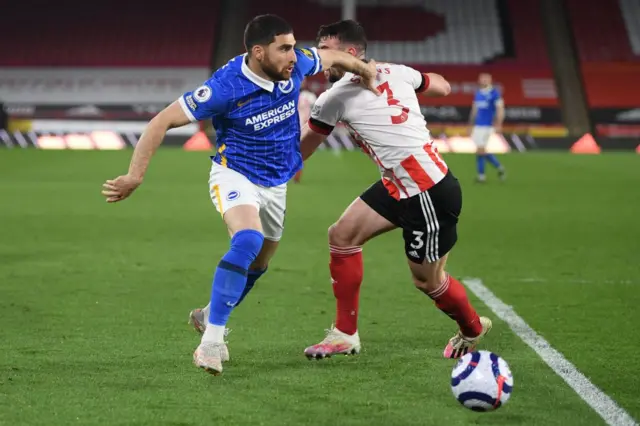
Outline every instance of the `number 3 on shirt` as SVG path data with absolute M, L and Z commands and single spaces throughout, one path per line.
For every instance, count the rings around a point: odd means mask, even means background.
M 399 124 L 403 123 L 408 120 L 408 116 L 409 108 L 399 104 L 400 101 L 394 98 L 393 97 L 393 93 L 389 85 L 388 80 L 382 84 L 376 87 L 381 92 L 387 92 L 387 101 L 389 106 L 397 106 L 402 107 L 402 111 L 399 115 L 391 116 L 391 120 L 392 124 Z

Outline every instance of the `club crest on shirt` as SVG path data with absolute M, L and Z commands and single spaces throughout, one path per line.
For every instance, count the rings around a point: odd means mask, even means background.
M 290 79 L 286 81 L 280 81 L 278 84 L 280 90 L 283 94 L 287 94 L 291 92 L 292 91 L 294 87 L 294 83 L 292 79 Z

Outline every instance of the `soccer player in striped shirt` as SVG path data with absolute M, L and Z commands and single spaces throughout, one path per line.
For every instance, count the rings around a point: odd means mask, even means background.
M 486 153 L 486 147 L 491 137 L 495 133 L 501 133 L 505 114 L 504 102 L 499 90 L 492 85 L 492 76 L 487 73 L 481 73 L 478 78 L 479 88 L 476 92 L 469 119 L 469 123 L 473 126 L 471 137 L 476 146 L 477 174 L 477 182 L 482 183 L 486 181 L 485 168 L 485 159 L 498 170 L 498 176 L 503 181 L 506 177 L 505 170 L 494 154 Z
M 304 159 L 308 158 L 339 122 L 345 124 L 360 147 L 378 167 L 381 178 L 356 199 L 329 229 L 330 269 L 337 306 L 335 325 L 321 342 L 305 349 L 305 356 L 318 359 L 337 354 L 355 354 L 361 351 L 357 325 L 359 292 L 363 276 L 362 245 L 376 236 L 400 228 L 402 232 L 408 264 L 416 287 L 434 301 L 437 307 L 457 323 L 459 331 L 446 343 L 443 355 L 448 358 L 457 358 L 474 349 L 478 342 L 491 328 L 491 319 L 479 316 L 468 300 L 464 286 L 445 271 L 448 254 L 457 241 L 457 224 L 462 205 L 462 195 L 459 183 L 437 151 L 420 110 L 417 95 L 444 96 L 450 92 L 449 83 L 440 75 L 430 73 L 424 74 L 404 65 L 379 63 L 377 86 L 386 96 L 375 97 L 360 86 L 360 77 L 334 69 L 324 72 L 335 85 L 319 96 L 307 125 L 303 130 L 301 149 Z M 317 39 L 320 50 L 340 49 L 360 58 L 365 58 L 367 40 L 363 29 L 356 21 L 346 20 L 320 28 Z
M 128 197 L 142 182 L 151 158 L 169 129 L 211 118 L 217 133 L 217 153 L 213 158 L 209 181 L 209 192 L 213 203 L 225 222 L 231 236 L 230 249 L 219 262 L 213 279 L 210 302 L 206 309 L 193 311 L 190 317 L 196 327 L 203 335 L 193 357 L 195 365 L 216 376 L 223 371 L 222 363 L 230 358 L 224 338 L 227 322 L 232 311 L 244 298 L 265 271 L 283 233 L 286 204 L 286 184 L 303 165 L 299 148 L 300 132 L 297 105 L 301 83 L 304 78 L 336 65 L 362 76 L 366 86 L 379 95 L 374 85 L 376 73 L 375 64 L 367 64 L 343 52 L 298 48 L 290 24 L 275 15 L 262 15 L 253 19 L 245 28 L 244 41 L 247 53 L 233 58 L 202 85 L 194 90 L 186 93 L 151 120 L 135 148 L 128 173 L 105 183 L 103 193 L 109 202 L 118 202 Z

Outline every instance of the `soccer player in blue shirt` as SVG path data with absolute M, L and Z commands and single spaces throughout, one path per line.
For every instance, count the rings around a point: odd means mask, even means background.
M 282 235 L 286 205 L 286 184 L 302 166 L 300 150 L 300 127 L 297 110 L 297 104 L 302 79 L 336 65 L 361 76 L 369 89 L 379 94 L 375 87 L 376 69 L 374 60 L 366 63 L 344 52 L 296 48 L 292 27 L 281 18 L 274 15 L 262 15 L 254 18 L 245 28 L 244 41 L 247 53 L 232 59 L 201 86 L 183 95 L 151 120 L 135 148 L 127 174 L 108 181 L 103 185 L 103 194 L 109 202 L 118 202 L 128 197 L 142 182 L 151 158 L 169 129 L 210 118 L 217 133 L 217 153 L 213 158 L 209 182 L 209 191 L 213 203 L 222 216 L 231 236 L 230 249 L 219 262 L 213 279 L 208 319 L 202 318 L 202 341 L 194 353 L 194 364 L 215 376 L 222 372 L 222 363 L 230 357 L 223 337 L 230 313 L 243 299 L 265 271 Z
M 486 146 L 493 133 L 501 133 L 505 114 L 504 102 L 500 93 L 492 84 L 492 76 L 486 72 L 479 75 L 478 81 L 480 88 L 475 92 L 474 100 L 469 120 L 469 124 L 474 127 L 471 133 L 471 138 L 476 145 L 477 177 L 478 182 L 486 182 L 485 169 L 485 159 L 497 169 L 499 177 L 503 180 L 506 176 L 504 168 L 500 163 L 495 155 L 486 152 Z

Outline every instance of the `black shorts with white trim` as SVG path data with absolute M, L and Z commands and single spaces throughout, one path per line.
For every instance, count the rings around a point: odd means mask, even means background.
M 422 264 L 425 260 L 430 263 L 435 262 L 450 251 L 457 241 L 457 225 L 462 206 L 462 192 L 459 182 L 455 176 L 449 171 L 445 177 L 430 189 L 412 197 L 398 200 L 392 197 L 384 186 L 382 180 L 378 181 L 361 194 L 360 198 L 376 212 L 403 230 L 403 236 L 406 256 L 413 262 Z

